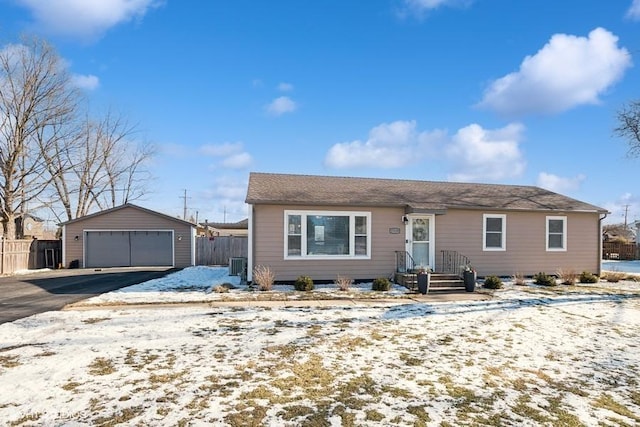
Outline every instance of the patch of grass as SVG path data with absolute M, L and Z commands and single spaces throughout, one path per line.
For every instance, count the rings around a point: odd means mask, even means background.
M 285 406 L 282 410 L 277 413 L 277 417 L 278 416 L 287 421 L 290 421 L 299 418 L 305 417 L 313 413 L 314 413 L 314 409 L 310 407 L 302 405 L 288 405 L 290 406 Z
M 392 386 L 387 386 L 382 386 L 381 390 L 383 393 L 388 394 L 393 397 L 405 399 L 407 399 L 415 397 L 413 393 L 409 390 L 398 387 Z
M 268 408 L 259 405 L 249 406 L 243 403 L 240 403 L 235 406 L 236 411 L 225 416 L 224 420 L 230 427 L 256 427 L 263 426 L 263 420 L 266 416 Z
M 280 345 L 268 346 L 264 350 L 270 353 L 276 354 L 280 358 L 290 358 L 296 354 L 300 351 L 300 347 L 292 344 L 288 344 L 284 345 Z
M 127 352 L 124 362 L 125 364 L 130 366 L 139 372 L 143 368 L 151 364 L 155 361 L 161 357 L 156 354 L 151 354 L 148 350 L 144 353 L 140 354 L 138 350 L 129 348 Z
M 610 395 L 604 393 L 596 400 L 592 403 L 595 407 L 609 410 L 619 415 L 626 417 L 640 423 L 640 416 L 635 413 L 622 404 L 618 402 Z
M 118 424 L 126 423 L 144 412 L 144 408 L 141 406 L 137 406 L 135 407 L 125 408 L 112 414 L 111 416 L 99 417 L 91 421 L 93 424 L 106 427 L 114 426 Z
M 110 359 L 98 357 L 89 366 L 89 374 L 98 376 L 102 376 L 111 374 L 117 371 L 115 368 L 112 361 Z
M 90 318 L 82 320 L 83 323 L 88 324 L 94 324 L 109 320 L 111 320 L 111 318 L 105 317 L 101 318 Z
M 72 381 L 70 381 L 60 387 L 66 391 L 70 391 L 75 392 L 77 388 L 81 386 L 82 384 L 78 382 Z
M 424 425 L 426 426 L 431 420 L 430 416 L 426 410 L 426 405 L 418 405 L 414 406 L 407 406 L 407 412 L 415 416 L 417 420 L 413 425 L 419 426 Z
M 451 344 L 454 340 L 454 338 L 448 335 L 438 339 L 437 342 L 440 345 L 446 345 Z
M 526 419 L 534 421 L 540 424 L 546 424 L 551 422 L 552 420 L 540 410 L 536 408 L 529 404 L 531 399 L 528 395 L 520 395 L 515 405 L 511 407 L 512 411 L 516 414 L 525 418 Z
M 370 334 L 371 339 L 375 340 L 376 341 L 380 341 L 386 339 L 387 337 L 386 335 L 382 334 L 377 330 L 373 330 Z
M 400 360 L 404 362 L 406 365 L 411 366 L 421 366 L 424 362 L 422 358 L 411 356 L 410 354 L 406 353 L 401 353 L 399 356 Z
M 171 372 L 162 374 L 152 373 L 149 378 L 149 380 L 152 384 L 165 383 L 172 383 L 178 379 L 186 375 L 187 371 Z
M 359 336 L 343 336 L 338 339 L 335 343 L 335 347 L 342 349 L 347 350 L 352 352 L 359 348 L 369 346 L 373 344 L 364 338 Z
M 370 421 L 379 422 L 385 419 L 385 415 L 375 410 L 368 410 L 366 411 L 365 412 L 365 420 Z
M 17 356 L 0 356 L 0 367 L 7 368 L 12 368 L 21 365 L 19 361 L 19 357 Z
M 42 415 L 41 413 L 37 413 L 35 414 L 31 414 L 25 415 L 18 419 L 9 423 L 8 425 L 11 426 L 19 426 L 26 423 L 38 421 L 41 417 Z
M 357 395 L 364 395 L 374 397 L 378 396 L 380 393 L 376 383 L 370 375 L 362 374 L 362 375 L 349 379 L 348 381 L 337 386 L 340 396 L 339 400 L 345 400 L 347 397 Z

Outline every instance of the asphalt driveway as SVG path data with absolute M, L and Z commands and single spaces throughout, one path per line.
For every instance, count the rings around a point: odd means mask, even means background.
M 147 268 L 116 268 L 55 270 L 23 275 L 0 277 L 0 324 L 12 321 L 42 312 L 61 309 L 68 304 L 107 292 L 161 277 L 178 269 L 163 267 L 149 267 Z

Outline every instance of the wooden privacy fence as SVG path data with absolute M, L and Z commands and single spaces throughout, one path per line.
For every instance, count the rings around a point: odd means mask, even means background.
M 239 257 L 246 258 L 248 255 L 248 238 L 245 236 L 219 236 L 215 237 L 196 237 L 196 265 L 228 265 L 230 257 Z
M 607 242 L 603 242 L 603 259 L 612 260 L 631 260 L 640 259 L 639 248 L 635 243 Z
M 31 246 L 31 252 L 29 260 L 29 269 L 53 268 L 57 268 L 61 267 L 62 258 L 61 254 L 62 250 L 62 240 L 33 240 Z
M 33 240 L 13 240 L 1 239 L 0 246 L 0 274 L 11 274 L 20 270 L 25 270 L 29 268 L 30 248 Z

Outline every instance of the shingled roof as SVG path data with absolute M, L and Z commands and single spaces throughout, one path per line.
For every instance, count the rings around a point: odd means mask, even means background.
M 404 207 L 410 211 L 443 211 L 449 208 L 564 211 L 580 211 L 606 213 L 605 209 L 564 196 L 535 186 L 527 186 L 425 181 L 409 180 L 322 176 L 263 173 L 251 173 L 246 200 L 247 204 L 275 204 L 341 206 L 371 206 Z

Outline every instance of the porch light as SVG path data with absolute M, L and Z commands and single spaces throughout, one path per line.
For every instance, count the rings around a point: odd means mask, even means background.
M 409 222 L 409 218 L 405 215 L 403 215 L 402 217 L 402 221 L 405 225 L 406 224 Z

